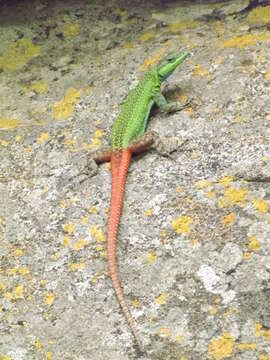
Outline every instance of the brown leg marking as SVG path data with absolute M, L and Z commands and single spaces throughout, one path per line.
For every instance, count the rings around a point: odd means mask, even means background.
M 90 158 L 92 159 L 98 164 L 106 162 L 109 162 L 111 158 L 112 151 L 109 147 L 108 149 L 105 149 L 99 150 L 90 154 Z

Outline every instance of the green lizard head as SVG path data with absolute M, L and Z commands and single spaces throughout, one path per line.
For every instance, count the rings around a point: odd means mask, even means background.
M 158 63 L 157 68 L 158 75 L 161 81 L 163 81 L 169 77 L 177 67 L 180 64 L 186 59 L 189 54 L 188 52 L 183 52 L 181 53 L 174 53 L 168 54 L 166 58 L 163 59 Z

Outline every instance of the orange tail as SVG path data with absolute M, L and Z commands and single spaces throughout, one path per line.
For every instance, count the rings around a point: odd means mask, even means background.
M 119 278 L 118 273 L 116 257 L 116 246 L 118 230 L 120 219 L 124 196 L 126 179 L 131 157 L 131 151 L 127 149 L 111 153 L 111 167 L 112 183 L 111 196 L 110 211 L 108 225 L 108 249 L 109 269 L 116 295 L 118 299 L 131 330 L 141 351 L 144 351 L 136 331 L 136 327 L 124 297 Z

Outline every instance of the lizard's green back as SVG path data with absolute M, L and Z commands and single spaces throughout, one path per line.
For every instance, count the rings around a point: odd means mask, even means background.
M 159 90 L 161 82 L 155 69 L 149 71 L 135 88 L 133 89 L 125 100 L 120 112 L 113 125 L 111 136 L 111 146 L 113 150 L 118 150 L 126 148 L 130 145 L 131 142 L 144 132 L 151 108 L 154 104 L 153 97 L 155 90 Z
M 113 126 L 111 136 L 111 144 L 112 150 L 121 150 L 126 148 L 139 136 L 144 133 L 151 108 L 155 101 L 159 106 L 166 101 L 160 91 L 161 82 L 165 80 L 188 55 L 187 51 L 182 53 L 174 54 L 170 54 L 166 57 L 156 66 L 149 71 L 134 89 L 133 89 L 125 100 L 120 113 L 116 119 Z

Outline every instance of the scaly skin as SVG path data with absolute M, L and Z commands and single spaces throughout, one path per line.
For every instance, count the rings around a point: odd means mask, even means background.
M 105 161 L 111 161 L 111 167 L 112 183 L 110 207 L 108 226 L 108 237 L 107 242 L 109 266 L 109 271 L 113 284 L 116 295 L 132 332 L 141 352 L 143 352 L 143 348 L 136 331 L 135 323 L 131 315 L 123 294 L 118 274 L 116 258 L 116 245 L 125 189 L 125 185 L 132 154 L 142 152 L 157 142 L 152 133 L 144 133 L 152 106 L 156 103 L 159 108 L 166 112 L 179 111 L 184 107 L 178 103 L 168 103 L 161 93 L 160 87 L 162 83 L 188 55 L 188 52 L 178 54 L 171 54 L 163 60 L 155 67 L 149 71 L 141 81 L 130 93 L 124 102 L 121 111 L 115 121 L 112 129 L 111 138 L 111 149 L 95 153 L 92 157 L 97 163 L 101 163 Z

